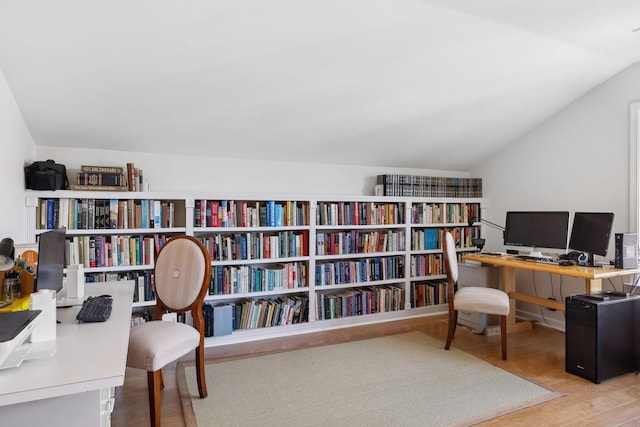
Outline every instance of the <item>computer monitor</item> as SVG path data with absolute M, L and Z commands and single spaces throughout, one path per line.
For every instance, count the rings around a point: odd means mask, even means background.
M 606 256 L 608 250 L 614 217 L 614 213 L 594 212 L 575 212 L 569 243 L 569 249 L 586 253 L 586 257 L 579 263 L 594 266 L 593 259 L 594 254 Z
M 506 215 L 504 238 L 504 242 L 505 246 L 524 246 L 532 248 L 531 255 L 542 255 L 534 250 L 537 248 L 560 249 L 566 250 L 568 233 L 569 211 L 509 211 Z
M 61 228 L 45 232 L 38 236 L 38 261 L 36 271 L 36 278 L 34 286 L 34 292 L 44 289 L 51 289 L 58 292 L 62 289 L 63 283 L 63 273 L 65 265 L 65 244 L 66 228 Z

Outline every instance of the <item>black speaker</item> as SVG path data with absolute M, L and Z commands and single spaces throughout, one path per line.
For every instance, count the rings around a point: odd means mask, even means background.
M 598 383 L 606 379 L 638 370 L 639 353 L 638 348 L 639 329 L 636 325 L 640 316 L 640 296 L 629 296 L 619 293 L 598 293 L 600 294 L 570 296 L 566 298 L 566 350 L 565 365 L 566 371 Z

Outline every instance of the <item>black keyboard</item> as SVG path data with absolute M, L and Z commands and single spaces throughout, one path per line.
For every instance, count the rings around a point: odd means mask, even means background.
M 560 262 L 557 259 L 545 256 L 539 257 L 540 256 L 520 255 L 515 255 L 515 258 L 528 261 L 532 261 L 542 263 L 554 264 L 558 264 Z
M 77 320 L 81 322 L 105 322 L 110 316 L 112 308 L 112 297 L 99 296 L 101 297 L 90 297 L 86 299 L 76 317 Z

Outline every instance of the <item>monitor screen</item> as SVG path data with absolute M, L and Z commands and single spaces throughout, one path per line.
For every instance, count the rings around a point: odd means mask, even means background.
M 605 256 L 606 256 L 609 244 L 613 221 L 614 217 L 614 213 L 591 212 L 576 212 L 574 216 L 573 224 L 569 244 L 569 249 Z
M 34 292 L 44 289 L 51 289 L 58 292 L 62 289 L 63 281 L 63 272 L 65 265 L 65 244 L 66 228 L 60 228 L 40 234 L 38 238 L 38 261 L 36 271 L 36 278 L 34 288 Z
M 509 211 L 506 216 L 504 239 L 505 246 L 524 246 L 536 248 L 566 249 L 568 233 L 569 211 Z

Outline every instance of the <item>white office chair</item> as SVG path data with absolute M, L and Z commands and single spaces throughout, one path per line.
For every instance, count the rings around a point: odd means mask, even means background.
M 447 289 L 449 313 L 447 338 L 445 349 L 449 349 L 455 333 L 459 310 L 492 314 L 500 316 L 501 339 L 502 349 L 502 359 L 507 360 L 507 319 L 510 309 L 510 303 L 508 295 L 501 290 L 485 287 L 464 287 L 456 291 L 458 276 L 458 265 L 454 239 L 450 232 L 444 231 L 443 247 L 445 266 L 447 277 Z
M 151 426 L 160 426 L 160 392 L 163 387 L 162 368 L 196 348 L 196 368 L 199 393 L 201 398 L 207 397 L 204 369 L 204 322 L 202 309 L 204 298 L 209 287 L 211 266 L 208 252 L 198 240 L 190 236 L 176 236 L 167 241 L 157 254 L 154 272 L 155 288 L 157 301 L 152 321 L 131 328 L 127 361 L 127 366 L 147 370 Z M 194 326 L 176 322 L 161 321 L 162 315 L 167 312 L 185 313 L 191 312 Z

